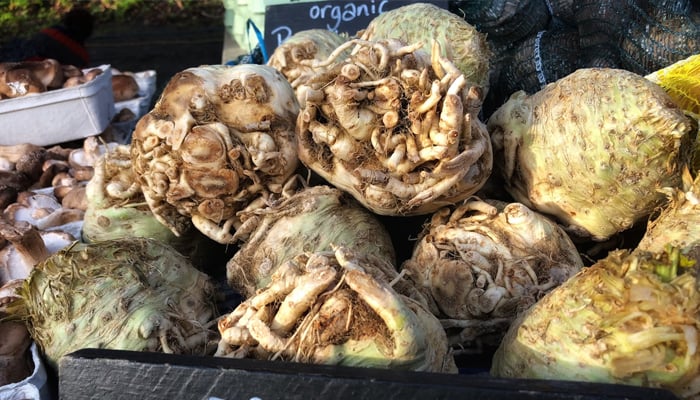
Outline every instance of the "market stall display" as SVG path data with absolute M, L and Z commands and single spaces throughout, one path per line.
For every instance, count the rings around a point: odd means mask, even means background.
M 371 371 L 422 373 L 447 387 L 469 374 L 522 388 L 529 379 L 551 380 L 551 385 L 611 383 L 648 394 L 699 398 L 697 246 L 693 224 L 698 207 L 696 56 L 687 47 L 672 60 L 645 62 L 659 71 L 635 71 L 619 66 L 585 66 L 567 56 L 558 70 L 545 69 L 549 83 L 521 74 L 528 90 L 513 82 L 522 51 L 553 49 L 556 43 L 581 44 L 583 30 L 574 27 L 594 2 L 524 2 L 501 13 L 533 11 L 532 19 L 502 18 L 493 25 L 488 12 L 472 25 L 465 16 L 419 4 L 385 13 L 354 36 L 312 29 L 300 32 L 274 53 L 268 64 L 201 65 L 174 74 L 150 111 L 138 104 L 139 117 L 125 143 L 98 140 L 99 132 L 80 130 L 82 148 L 70 149 L 39 141 L 0 146 L 2 206 L 0 268 L 4 293 L 0 306 L 9 320 L 24 323 L 50 374 L 72 371 L 95 354 L 118 358 L 111 353 L 81 353 L 83 346 L 120 351 L 147 365 L 138 354 L 197 354 L 188 360 L 204 378 L 215 363 L 259 361 L 267 371 L 285 367 L 303 374 L 307 365 L 347 372 L 346 366 Z M 123 91 L 109 88 L 112 114 L 119 103 L 139 101 L 141 88 L 131 82 Z M 457 32 L 466 32 L 474 47 L 466 54 L 456 54 Z M 644 9 L 648 16 L 697 14 L 698 10 Z M 475 354 L 489 360 L 474 372 L 466 366 Z M 435 11 L 439 17 L 419 19 L 410 10 Z M 109 66 L 88 85 L 117 74 Z M 217 246 L 199 247 L 201 238 Z

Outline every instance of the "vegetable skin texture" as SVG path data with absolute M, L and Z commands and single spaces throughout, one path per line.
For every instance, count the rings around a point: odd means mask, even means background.
M 258 290 L 268 285 L 272 275 L 278 267 L 303 252 L 318 252 L 331 250 L 331 245 L 346 246 L 363 254 L 374 256 L 382 260 L 391 268 L 395 270 L 395 253 L 390 235 L 377 218 L 342 191 L 328 186 L 321 185 L 304 188 L 272 205 L 241 213 L 242 227 L 236 233 L 236 237 L 242 241 L 239 249 L 226 265 L 228 284 L 245 297 L 251 296 Z
M 364 30 L 358 33 L 359 38 L 366 40 L 397 39 L 407 43 L 423 42 L 423 49 L 429 53 L 434 39 L 440 44 L 441 56 L 452 61 L 465 77 L 469 85 L 475 85 L 481 87 L 485 95 L 489 86 L 489 74 L 492 52 L 486 40 L 486 36 L 459 16 L 447 10 L 430 3 L 415 3 L 396 8 L 380 14 L 373 19 Z
M 307 29 L 295 33 L 276 48 L 272 54 L 267 64 L 281 72 L 291 84 L 295 91 L 322 67 L 318 67 L 317 63 L 328 58 L 336 48 L 348 40 L 348 37 L 326 29 Z M 305 92 L 297 90 L 297 97 L 302 108 L 305 103 Z M 350 51 L 346 50 L 340 57 L 341 59 L 349 55 Z
M 700 265 L 700 177 L 693 178 L 689 170 L 685 168 L 683 176 L 683 188 L 663 188 L 667 196 L 667 202 L 650 218 L 643 236 L 637 245 L 635 249 L 651 252 L 662 252 L 669 245 L 679 249 L 682 254 L 695 261 L 696 265 Z
M 178 228 L 188 221 L 210 238 L 222 244 L 232 243 L 232 233 L 239 223 L 236 213 L 249 207 L 256 207 L 280 194 L 298 165 L 294 127 L 299 107 L 294 91 L 282 74 L 270 66 L 243 64 L 234 66 L 208 65 L 186 69 L 173 76 L 161 95 L 153 110 L 139 120 L 132 136 L 132 166 L 150 209 L 161 223 L 171 228 L 176 235 L 184 233 Z
M 485 345 L 498 345 L 512 321 L 550 291 L 577 273 L 584 265 L 570 237 L 551 219 L 518 203 L 510 203 L 494 200 L 483 200 L 473 197 L 457 205 L 439 210 L 429 220 L 415 245 L 412 256 L 402 264 L 402 269 L 429 300 L 431 312 L 438 316 L 447 332 L 450 344 L 457 348 L 467 348 Z
M 307 95 L 304 109 L 300 112 L 297 120 L 298 154 L 302 163 L 322 177 L 330 184 L 353 195 L 362 205 L 377 214 L 393 216 L 430 214 L 443 206 L 463 200 L 480 189 L 491 173 L 493 164 L 491 145 L 486 126 L 478 118 L 483 100 L 483 93 L 480 87 L 470 85 L 451 61 L 440 56 L 440 45 L 435 41 L 429 54 L 420 49 L 421 42 L 409 44 L 393 39 L 370 41 L 354 39 L 343 44 L 323 64 L 328 65 L 327 69 L 308 80 L 304 85 Z M 344 47 L 353 47 L 351 56 L 345 59 L 336 58 Z
M 146 202 L 131 166 L 131 151 L 129 145 L 120 145 L 101 156 L 95 163 L 93 176 L 86 186 L 86 193 L 88 201 L 81 238 L 87 242 L 93 242 L 135 236 L 152 238 L 172 245 L 177 237 L 169 228 L 158 221 L 151 211 Z M 190 228 L 186 225 L 178 227 L 178 231 L 186 231 Z
M 505 181 L 507 190 L 515 200 L 531 208 L 554 217 L 573 235 L 603 241 L 643 220 L 664 201 L 664 194 L 657 190 L 663 187 L 679 187 L 682 167 L 689 157 L 691 122 L 659 86 L 630 71 L 606 68 L 585 68 L 576 71 L 532 95 L 522 91 L 514 93 L 509 100 L 493 113 L 487 124 L 494 150 L 494 162 Z
M 333 246 L 333 250 L 311 253 L 302 253 L 281 265 L 273 274 L 270 284 L 242 303 L 232 312 L 219 320 L 219 331 L 222 337 L 216 355 L 239 358 L 244 357 L 321 364 L 451 373 L 458 372 L 444 333 L 438 320 L 419 303 L 396 292 L 379 272 L 384 268 L 385 260 L 361 253 L 344 246 Z
M 696 398 L 700 393 L 698 338 L 700 302 L 695 271 L 686 267 L 693 262 L 679 256 L 677 249 L 662 253 L 622 250 L 612 251 L 607 257 L 584 269 L 571 279 L 552 291 L 521 316 L 511 327 L 493 357 L 491 373 L 495 377 L 567 380 L 622 384 L 669 389 L 682 398 Z M 655 271 L 678 270 L 663 280 Z
M 32 338 L 37 342 L 52 367 L 57 368 L 59 358 L 82 347 L 204 355 L 211 351 L 211 344 L 216 341 L 216 333 L 205 326 L 214 318 L 214 287 L 209 277 L 195 269 L 190 262 L 171 247 L 156 240 L 144 238 L 131 238 L 105 241 L 89 244 L 77 242 L 37 264 L 18 292 L 22 302 L 13 306 L 15 310 L 24 310 Z

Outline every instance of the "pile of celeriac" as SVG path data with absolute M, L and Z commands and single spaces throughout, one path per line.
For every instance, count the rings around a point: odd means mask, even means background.
M 614 68 L 581 68 L 534 93 L 515 92 L 489 116 L 481 108 L 489 88 L 488 71 L 495 66 L 483 34 L 455 15 L 431 5 L 418 3 L 387 12 L 354 37 L 313 30 L 298 33 L 275 51 L 267 65 L 206 65 L 185 69 L 171 78 L 151 111 L 137 122 L 130 144 L 102 143 L 90 137 L 82 149 L 24 147 L 0 151 L 9 166 L 2 189 L 5 213 L 0 232 L 8 243 L 3 251 L 3 284 L 12 285 L 2 310 L 23 322 L 54 368 L 75 345 L 49 334 L 69 314 L 77 337 L 106 348 L 455 373 L 461 357 L 497 350 L 491 372 L 494 376 L 557 379 L 548 366 L 586 365 L 564 378 L 665 388 L 686 399 L 699 396 L 697 269 L 699 238 L 689 222 L 697 218 L 697 114 L 686 107 L 700 98 L 690 87 L 679 102 L 676 76 L 692 76 L 697 59 L 687 59 L 681 71 L 669 69 L 649 77 Z M 123 329 L 99 327 L 91 305 L 97 290 L 107 293 L 111 287 L 116 300 L 100 307 L 101 318 L 128 321 Z M 222 303 L 216 280 L 241 296 L 239 303 Z M 427 27 L 416 23 L 415 13 L 435 13 Z M 29 153 L 41 158 L 42 168 L 25 167 Z M 660 304 L 675 318 L 663 318 L 651 311 Z M 80 267 L 79 258 L 90 259 L 95 268 Z M 52 296 L 38 296 L 46 285 L 53 287 Z M 128 260 L 152 260 L 140 269 Z M 105 278 L 99 285 L 84 285 L 97 276 Z M 607 339 L 590 343 L 574 335 Z M 123 261 L 108 264 L 99 254 Z M 101 341 L 106 334 L 120 339 Z

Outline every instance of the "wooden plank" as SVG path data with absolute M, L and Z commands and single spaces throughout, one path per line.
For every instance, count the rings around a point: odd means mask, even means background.
M 99 399 L 137 399 L 141 400 L 174 399 L 212 400 L 255 399 L 267 400 L 284 399 L 412 399 L 471 398 L 482 400 L 509 399 L 569 399 L 574 397 L 578 400 L 609 399 L 649 400 L 676 399 L 668 391 L 616 385 L 553 381 L 497 379 L 482 374 L 472 375 L 458 375 L 330 366 L 212 357 L 198 357 L 127 351 L 84 349 L 62 358 L 59 369 L 59 398 L 68 400 Z

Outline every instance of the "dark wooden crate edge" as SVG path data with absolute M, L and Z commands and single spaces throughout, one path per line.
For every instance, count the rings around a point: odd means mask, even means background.
M 500 399 L 645 399 L 676 399 L 668 391 L 627 386 L 558 381 L 500 379 L 482 375 L 459 375 L 412 372 L 378 369 L 329 366 L 253 360 L 189 356 L 97 349 L 84 349 L 61 358 L 59 369 L 59 395 L 61 399 L 134 399 L 146 400 L 159 399 L 246 399 L 259 398 L 263 400 L 304 398 L 359 399 L 477 398 L 481 400 Z

